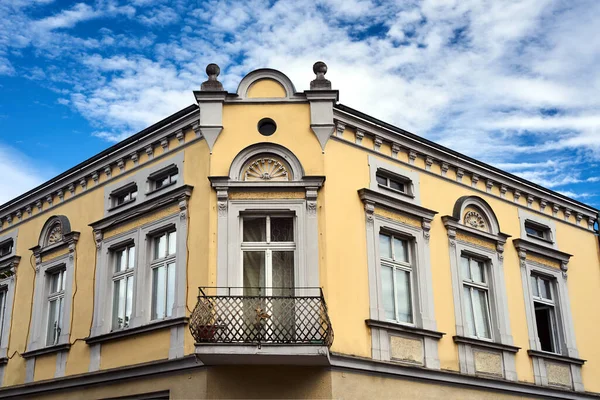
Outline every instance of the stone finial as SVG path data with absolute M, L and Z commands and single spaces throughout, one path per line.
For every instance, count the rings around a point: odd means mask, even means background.
M 220 68 L 217 64 L 211 63 L 206 66 L 206 73 L 209 79 L 201 84 L 201 91 L 224 91 L 223 85 L 219 82 L 217 78 L 220 73 Z
M 317 61 L 313 66 L 313 71 L 316 76 L 315 80 L 311 81 L 310 86 L 310 90 L 331 90 L 331 82 L 324 77 L 327 72 L 327 65 L 321 61 Z

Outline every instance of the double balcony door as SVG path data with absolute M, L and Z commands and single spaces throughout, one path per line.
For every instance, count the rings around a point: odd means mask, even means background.
M 250 336 L 254 336 L 255 340 L 263 342 L 293 342 L 295 335 L 295 309 L 294 305 L 295 287 L 295 253 L 296 249 L 294 223 L 294 217 L 283 214 L 281 215 L 270 215 L 244 216 L 242 220 L 242 238 L 241 249 L 242 253 L 244 318 Z

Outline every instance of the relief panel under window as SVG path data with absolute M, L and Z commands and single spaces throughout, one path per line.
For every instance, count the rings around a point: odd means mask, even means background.
M 538 337 L 542 351 L 546 351 L 556 353 L 560 353 L 560 349 L 558 337 L 558 330 L 556 309 L 555 286 L 554 281 L 548 278 L 535 275 L 531 275 L 530 279 L 535 315 L 535 319 Z
M 379 238 L 379 248 L 381 272 L 382 297 L 386 319 L 407 323 L 413 323 L 412 302 L 412 276 L 411 253 L 410 245 L 408 240 L 384 233 L 380 233 Z

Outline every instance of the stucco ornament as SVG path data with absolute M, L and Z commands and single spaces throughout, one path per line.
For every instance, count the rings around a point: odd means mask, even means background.
M 484 218 L 480 214 L 475 211 L 469 210 L 471 211 L 466 212 L 463 219 L 463 223 L 468 226 L 477 229 L 487 231 L 487 227 Z
M 286 165 L 285 165 L 280 161 L 271 157 L 261 157 L 249 163 L 247 167 L 244 170 L 243 175 L 245 181 L 286 181 L 290 180 L 290 174 Z
M 48 245 L 54 244 L 62 241 L 63 237 L 62 231 L 62 227 L 58 222 L 56 225 L 52 227 L 48 235 L 47 244 Z

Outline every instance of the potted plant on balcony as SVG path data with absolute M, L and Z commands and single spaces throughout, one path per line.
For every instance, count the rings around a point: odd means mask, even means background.
M 208 299 L 199 296 L 198 302 L 191 315 L 190 330 L 197 343 L 207 343 L 215 342 L 216 333 L 224 328 L 223 326 L 218 324 L 218 320 L 214 304 Z

